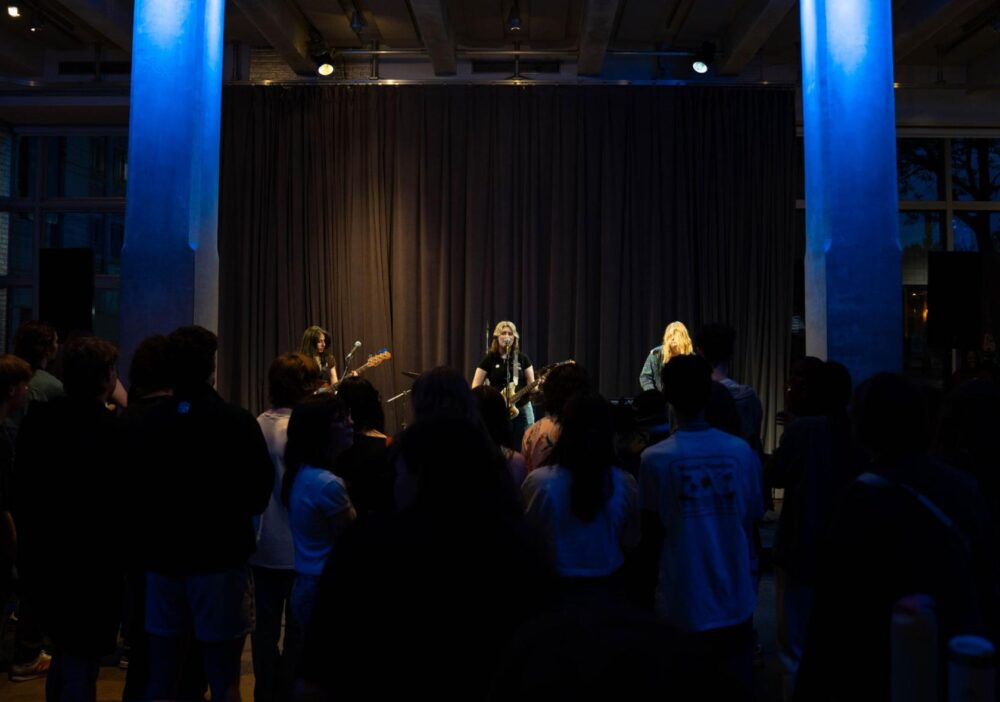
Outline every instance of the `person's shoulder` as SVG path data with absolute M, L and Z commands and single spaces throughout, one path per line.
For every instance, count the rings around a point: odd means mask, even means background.
M 655 356 L 661 355 L 663 346 L 659 345 L 654 347 L 649 351 L 648 356 L 652 357 Z

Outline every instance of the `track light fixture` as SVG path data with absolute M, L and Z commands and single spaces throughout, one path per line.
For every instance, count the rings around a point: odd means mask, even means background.
M 331 75 L 334 71 L 333 58 L 329 51 L 326 51 L 314 57 L 317 64 L 317 70 L 318 74 L 325 77 Z
M 715 58 L 716 48 L 714 44 L 710 42 L 704 42 L 699 49 L 695 52 L 692 63 L 692 70 L 699 74 L 703 74 L 707 73 Z
M 518 0 L 514 0 L 507 19 L 507 27 L 510 32 L 520 32 L 522 25 L 521 16 L 520 16 Z

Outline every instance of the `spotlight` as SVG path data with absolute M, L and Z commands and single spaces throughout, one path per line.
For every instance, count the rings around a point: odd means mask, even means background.
M 512 5 L 510 12 L 507 19 L 507 27 L 510 32 L 520 32 L 522 27 L 522 23 L 519 11 L 519 4 L 517 0 L 515 0 Z
M 15 18 L 20 18 L 21 14 L 18 5 L 11 5 L 7 6 L 8 17 Z
M 715 45 L 710 42 L 704 42 L 698 50 L 694 53 L 692 64 L 692 70 L 699 74 L 706 74 L 714 60 L 716 49 Z
M 351 28 L 355 34 L 359 34 L 366 26 L 364 21 L 359 11 L 355 8 L 352 13 L 351 20 Z
M 330 53 L 327 51 L 315 57 L 315 60 L 317 64 L 317 72 L 322 76 L 329 76 L 334 72 L 333 59 Z
M 45 23 L 44 19 L 41 17 L 35 17 L 31 23 L 29 27 L 30 31 L 34 33 L 40 31 L 43 27 Z

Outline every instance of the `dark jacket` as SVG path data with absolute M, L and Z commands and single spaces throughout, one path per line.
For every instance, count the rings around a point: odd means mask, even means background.
M 273 467 L 260 426 L 249 412 L 226 402 L 206 383 L 149 408 L 130 431 L 131 456 L 141 456 L 145 464 L 131 465 L 130 471 L 142 471 L 136 480 L 139 503 L 145 503 L 143 537 L 146 565 L 150 570 L 167 575 L 189 575 L 221 572 L 244 565 L 256 546 L 251 517 L 265 510 L 273 484 Z

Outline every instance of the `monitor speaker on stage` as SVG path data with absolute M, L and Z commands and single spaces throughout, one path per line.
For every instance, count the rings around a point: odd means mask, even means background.
M 39 319 L 53 326 L 57 331 L 61 340 L 66 340 L 72 332 L 93 332 L 94 276 L 94 258 L 92 249 L 74 248 L 42 248 L 39 257 Z
M 996 333 L 997 322 L 1000 322 L 1000 255 L 971 252 L 929 252 L 928 257 L 927 333 L 929 345 L 936 348 L 951 349 L 966 349 L 979 347 L 985 332 Z

